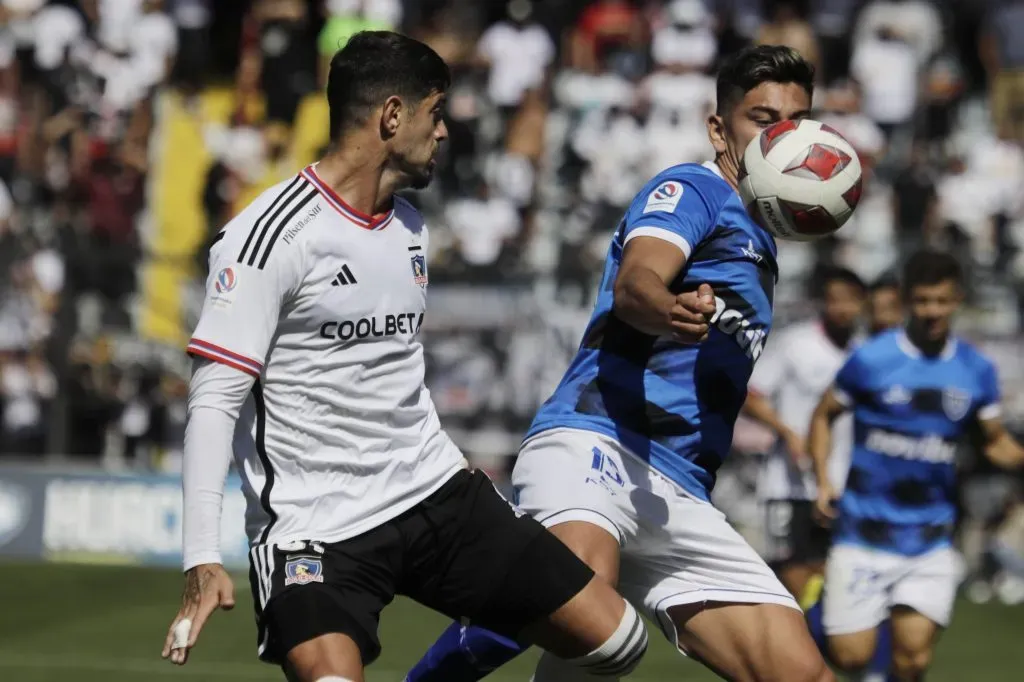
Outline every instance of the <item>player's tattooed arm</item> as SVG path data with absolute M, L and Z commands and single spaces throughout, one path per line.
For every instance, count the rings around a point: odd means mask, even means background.
M 704 284 L 696 291 L 675 295 L 668 288 L 668 284 L 676 278 L 686 261 L 685 253 L 661 239 L 644 236 L 630 240 L 625 248 L 621 265 L 614 286 L 614 311 L 617 317 L 642 332 L 656 336 L 671 335 L 683 342 L 692 343 L 703 341 L 707 337 L 709 321 L 715 310 L 714 292 L 709 285 Z
M 191 568 L 185 574 L 185 585 L 178 613 L 172 622 L 164 642 L 162 657 L 169 658 L 174 664 L 183 665 L 187 660 L 189 651 L 196 643 L 206 621 L 216 609 L 230 610 L 235 605 L 234 588 L 230 577 L 221 564 L 202 564 Z
M 979 419 L 979 424 L 983 441 L 983 449 L 986 456 L 993 464 L 1003 468 L 1018 468 L 1024 466 L 1024 448 L 1006 429 L 1001 419 L 997 417 L 990 419 Z
M 816 511 L 821 521 L 830 521 L 835 518 L 835 509 L 834 505 L 837 494 L 831 483 L 828 473 L 828 459 L 831 448 L 831 432 L 832 422 L 848 408 L 841 398 L 842 392 L 833 387 L 827 390 L 819 402 L 812 416 L 807 441 L 807 445 L 818 485 L 818 499 L 816 503 Z

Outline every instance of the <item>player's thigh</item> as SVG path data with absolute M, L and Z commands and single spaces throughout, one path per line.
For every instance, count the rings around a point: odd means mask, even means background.
M 396 567 L 400 564 L 398 537 L 393 528 L 386 525 L 356 538 L 338 543 L 303 541 L 277 545 L 260 545 L 251 550 L 251 577 L 259 634 L 259 656 L 264 661 L 281 664 L 292 659 L 292 652 L 299 652 L 296 662 L 300 671 L 325 665 L 342 667 L 349 672 L 376 659 L 380 651 L 377 629 L 380 611 L 393 599 Z M 352 661 L 334 656 L 321 660 L 314 655 L 328 651 L 322 646 L 325 637 L 334 641 L 334 634 L 352 642 L 359 656 Z M 321 645 L 302 646 L 319 640 Z M 350 651 L 346 646 L 338 651 Z
M 957 551 L 951 548 L 941 548 L 916 557 L 905 558 L 906 566 L 899 577 L 892 585 L 890 601 L 893 607 L 902 606 L 923 616 L 940 628 L 946 628 L 951 620 L 957 589 L 963 574 L 963 563 Z
M 335 633 L 320 636 L 297 645 L 288 652 L 286 661 L 283 667 L 289 682 L 316 682 L 325 677 L 334 676 L 355 682 L 363 682 L 363 669 L 360 651 L 355 641 L 347 635 Z
M 630 497 L 637 465 L 624 454 L 622 446 L 606 436 L 590 431 L 574 429 L 555 429 L 538 434 L 527 441 L 520 450 L 512 476 L 516 505 L 548 528 L 575 522 L 583 522 L 604 530 L 621 545 L 636 532 L 635 512 Z
M 646 613 L 659 624 L 669 640 L 683 652 L 697 658 L 729 679 L 744 680 L 790 679 L 814 681 L 828 679 L 827 669 L 807 630 L 801 610 L 774 573 L 715 507 L 684 495 L 668 484 L 651 486 L 650 496 L 636 498 L 642 530 L 636 548 L 624 548 L 619 590 L 633 603 L 643 603 Z
M 617 586 L 619 572 L 620 548 L 618 540 L 605 529 L 586 521 L 568 521 L 550 527 L 548 530 L 594 571 L 597 576 L 612 586 Z
M 604 580 L 594 580 L 594 572 L 562 542 L 537 522 L 502 498 L 483 472 L 457 474 L 455 486 L 448 488 L 445 498 L 431 499 L 420 511 L 401 522 L 404 536 L 421 538 L 407 554 L 429 559 L 403 580 L 402 591 L 424 604 L 454 618 L 464 618 L 504 636 L 522 641 L 544 636 L 554 641 L 556 632 L 565 635 L 564 642 L 552 641 L 562 651 L 571 649 L 573 654 L 587 653 L 601 644 L 620 622 L 624 609 L 623 601 Z
M 809 633 L 801 612 L 790 607 L 774 604 L 712 602 L 707 604 L 684 604 L 670 607 L 667 612 L 676 629 L 679 649 L 707 666 L 725 679 L 754 682 L 785 680 L 789 682 L 826 682 L 834 679 Z
M 877 626 L 887 618 L 889 606 L 889 593 L 893 583 L 893 574 L 899 574 L 899 557 L 856 546 L 846 545 L 835 545 L 830 552 L 825 567 L 824 589 L 822 599 L 822 624 L 829 641 L 838 645 L 847 642 L 847 648 L 835 652 L 852 667 L 858 660 L 857 651 L 863 652 L 863 648 L 849 649 L 856 643 L 864 641 L 869 636 L 857 633 L 873 632 Z
M 940 626 L 928 617 L 907 606 L 895 606 L 891 614 L 893 657 L 894 668 L 905 677 L 916 677 L 922 675 L 930 665 L 934 648 L 942 630 Z

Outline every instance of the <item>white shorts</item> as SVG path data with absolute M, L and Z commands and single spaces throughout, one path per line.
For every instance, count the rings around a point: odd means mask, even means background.
M 872 629 L 887 618 L 892 607 L 898 605 L 910 607 L 943 628 L 949 625 L 957 589 L 963 573 L 963 565 L 959 554 L 953 548 L 940 548 L 919 556 L 910 557 L 853 545 L 835 545 L 830 551 L 826 566 L 823 600 L 823 626 L 827 635 L 848 634 Z
M 583 521 L 599 526 L 617 538 L 621 547 L 619 592 L 660 626 L 674 645 L 677 632 L 666 612 L 672 606 L 708 602 L 775 603 L 799 610 L 799 606 L 760 557 L 714 506 L 691 496 L 629 452 L 623 445 L 604 435 L 579 429 L 559 429 L 542 432 L 522 445 L 512 477 L 518 506 L 548 527 L 571 521 Z

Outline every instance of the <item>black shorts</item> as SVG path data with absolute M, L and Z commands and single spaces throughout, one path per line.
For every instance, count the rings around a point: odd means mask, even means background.
M 813 513 L 814 503 L 807 500 L 783 500 L 768 500 L 765 504 L 765 560 L 775 568 L 791 563 L 815 563 L 826 560 L 831 540 L 830 530 L 817 523 Z
M 290 649 L 326 633 L 343 633 L 354 639 L 367 666 L 381 653 L 377 632 L 380 611 L 399 593 L 454 619 L 464 619 L 511 638 L 517 638 L 527 626 L 553 613 L 584 588 L 594 573 L 563 544 L 531 518 L 513 509 L 482 472 L 461 471 L 448 480 L 439 490 L 403 514 L 362 535 L 336 543 L 322 543 L 312 539 L 294 543 L 256 546 L 250 553 L 250 579 L 257 616 L 260 659 L 281 664 Z

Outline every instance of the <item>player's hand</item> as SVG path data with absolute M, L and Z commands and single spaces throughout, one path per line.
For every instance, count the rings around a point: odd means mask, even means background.
M 801 470 L 806 470 L 810 463 L 810 459 L 807 453 L 804 440 L 801 436 L 791 429 L 787 428 L 782 432 L 779 435 L 794 466 Z
M 677 341 L 689 344 L 699 343 L 707 339 L 710 321 L 716 310 L 713 288 L 708 284 L 704 283 L 695 291 L 679 294 L 670 313 L 673 336 Z
M 821 526 L 825 527 L 829 527 L 837 516 L 836 503 L 838 496 L 830 482 L 826 481 L 819 481 L 818 486 L 818 494 L 815 506 L 815 513 L 816 519 Z
M 209 616 L 218 608 L 228 610 L 234 607 L 234 586 L 228 574 L 221 564 L 202 564 L 187 571 L 185 577 L 185 586 L 182 597 L 182 605 L 168 632 L 161 655 L 177 665 L 185 664 L 190 650 L 196 643 L 202 628 Z

